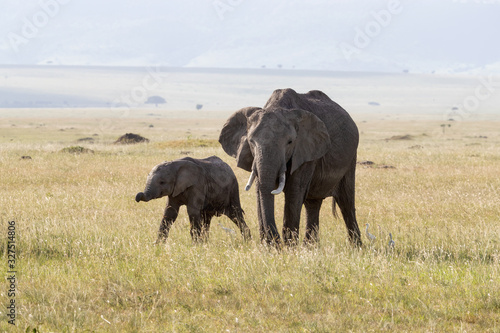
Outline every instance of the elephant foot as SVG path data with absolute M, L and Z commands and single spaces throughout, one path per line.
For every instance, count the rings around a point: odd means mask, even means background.
M 247 242 L 251 240 L 251 234 L 249 229 L 245 229 L 242 233 L 244 241 L 248 241 Z
M 299 244 L 299 239 L 297 238 L 292 238 L 290 239 L 286 239 L 284 240 L 284 244 L 288 247 L 297 247 Z
M 303 245 L 308 248 L 318 247 L 319 245 L 319 238 L 317 237 L 313 238 L 305 238 L 303 242 Z
M 159 245 L 167 243 L 166 242 L 166 237 L 158 237 L 156 241 L 152 243 L 155 245 Z
M 209 237 L 209 236 L 208 232 L 204 231 L 206 232 L 196 233 L 192 233 L 191 235 L 193 244 L 202 244 L 207 242 Z
M 299 235 L 297 231 L 293 231 L 288 229 L 283 231 L 284 237 L 284 244 L 288 247 L 295 247 L 299 245 Z
M 168 232 L 160 231 L 159 233 L 158 231 L 158 236 L 156 241 L 153 243 L 156 245 L 162 244 L 166 243 L 166 241 L 168 237 Z
M 360 238 L 356 238 L 358 239 L 350 239 L 350 241 L 351 245 L 355 247 L 360 248 L 364 245 L 363 244 Z
M 270 249 L 274 248 L 275 249 L 279 252 L 281 252 L 282 249 L 283 251 L 283 243 L 280 238 L 275 238 L 270 240 L 265 238 L 261 238 L 261 244 L 264 245 Z

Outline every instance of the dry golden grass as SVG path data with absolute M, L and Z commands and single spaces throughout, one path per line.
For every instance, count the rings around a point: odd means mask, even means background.
M 214 139 L 195 139 L 188 137 L 187 139 L 179 140 L 172 140 L 155 143 L 155 148 L 162 149 L 176 149 L 197 148 L 212 148 L 220 146 L 218 140 Z
M 421 332 L 435 331 L 500 332 L 500 143 L 499 122 L 473 122 L 455 123 L 443 133 L 438 121 L 380 120 L 358 117 L 361 139 L 357 160 L 375 161 L 374 167 L 359 165 L 357 173 L 357 212 L 365 246 L 356 250 L 348 244 L 344 221 L 332 219 L 330 199 L 326 200 L 322 210 L 320 228 L 321 243 L 317 246 L 290 248 L 278 253 L 259 244 L 254 192 L 241 192 L 242 205 L 254 239 L 248 243 L 226 233 L 217 224 L 237 229 L 227 218 L 213 219 L 210 240 L 205 244 L 192 245 L 186 212 L 183 208 L 164 246 L 153 246 L 165 199 L 136 204 L 134 195 L 143 189 L 148 172 L 159 162 L 183 157 L 187 149 L 192 157 L 220 156 L 233 167 L 242 188 L 248 176 L 215 142 L 223 119 L 201 121 L 161 120 L 149 129 L 150 120 L 122 120 L 106 126 L 99 120 L 54 119 L 42 126 L 38 120 L 4 120 L 0 142 L 0 220 L 1 275 L 6 276 L 7 221 L 15 220 L 17 229 L 17 330 L 117 332 L 135 331 L 146 332 L 178 331 L 183 332 L 290 332 L 400 331 Z M 149 144 L 118 146 L 111 143 L 124 132 L 138 133 L 152 140 Z M 4 313 L 8 300 L 5 283 L 0 293 L 0 331 L 12 331 Z M 95 154 L 67 154 L 60 149 L 80 145 L 93 150 Z M 378 238 L 371 244 L 364 235 L 364 223 L 370 223 L 370 231 Z M 94 144 L 76 143 L 78 138 L 99 134 Z M 281 226 L 283 195 L 277 198 L 277 220 Z M 387 246 L 389 231 L 397 244 L 393 250 Z M 409 134 L 412 140 L 385 140 Z M 396 168 L 377 168 L 383 164 Z M 27 154 L 33 159 L 20 159 Z

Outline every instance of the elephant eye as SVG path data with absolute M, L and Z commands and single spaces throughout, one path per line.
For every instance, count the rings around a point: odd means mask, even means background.
M 160 186 L 161 185 L 165 185 L 165 181 L 159 181 Z
M 292 144 L 293 142 L 294 141 L 290 140 L 288 141 L 288 145 Z

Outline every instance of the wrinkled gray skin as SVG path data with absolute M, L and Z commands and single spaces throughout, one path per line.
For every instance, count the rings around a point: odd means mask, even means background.
M 347 229 L 349 238 L 352 243 L 361 246 L 360 231 L 355 216 L 355 178 L 356 158 L 359 135 L 356 125 L 345 110 L 320 91 L 311 91 L 306 94 L 298 94 L 292 89 L 275 90 L 264 108 L 250 107 L 239 110 L 228 119 L 220 133 L 219 141 L 226 153 L 236 158 L 239 167 L 252 172 L 247 189 L 251 186 L 253 175 L 256 183 L 257 207 L 261 239 L 274 244 L 281 243 L 274 216 L 274 195 L 280 192 L 279 185 L 281 180 L 284 186 L 285 199 L 283 229 L 284 244 L 292 245 L 298 243 L 301 208 L 305 206 L 307 219 L 306 224 L 305 242 L 314 242 L 318 241 L 319 214 L 322 201 L 327 197 L 333 196 L 333 211 L 335 216 L 335 204 L 339 204 Z
M 237 180 L 231 168 L 219 158 L 214 155 L 205 159 L 195 159 L 188 157 L 170 162 L 164 162 L 154 167 L 148 176 L 145 190 L 136 195 L 136 201 L 146 201 L 168 196 L 167 206 L 159 229 L 157 243 L 166 240 L 171 226 L 178 216 L 179 209 L 182 205 L 186 205 L 191 227 L 190 233 L 194 241 L 202 240 L 207 238 L 211 220 L 213 216 L 227 215 L 238 227 L 245 239 L 250 239 L 250 231 L 243 217 L 243 211 L 240 204 L 239 191 Z

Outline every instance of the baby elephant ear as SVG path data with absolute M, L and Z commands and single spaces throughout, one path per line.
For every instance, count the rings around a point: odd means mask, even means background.
M 174 188 L 172 196 L 175 197 L 201 181 L 200 179 L 203 174 L 203 169 L 198 165 L 191 161 L 187 160 L 175 161 L 176 165 L 178 163 L 176 176 Z
M 227 121 L 224 125 L 219 136 L 219 140 L 225 152 L 229 155 L 236 158 L 238 167 L 250 171 L 253 163 L 253 157 L 247 139 L 247 129 L 249 116 L 261 108 L 253 107 L 247 107 L 235 112 Z
M 297 131 L 297 137 L 294 152 L 292 158 L 292 164 L 290 172 L 292 173 L 300 167 L 303 163 L 315 160 L 320 158 L 326 154 L 330 146 L 330 137 L 324 122 L 312 113 L 304 110 L 297 109 L 295 110 L 288 110 L 284 112 L 285 117 L 289 119 L 294 124 Z

